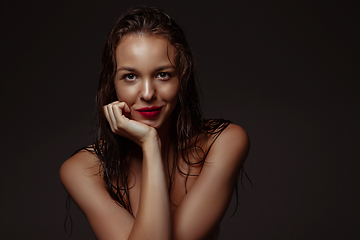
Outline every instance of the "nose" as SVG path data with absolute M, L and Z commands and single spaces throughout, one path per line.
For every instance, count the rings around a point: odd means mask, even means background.
M 156 98 L 156 90 L 153 82 L 152 79 L 148 78 L 144 79 L 143 78 L 143 82 L 141 88 L 140 94 L 140 98 L 145 101 L 150 101 Z

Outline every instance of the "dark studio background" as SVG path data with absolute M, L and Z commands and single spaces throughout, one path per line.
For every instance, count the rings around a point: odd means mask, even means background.
M 360 239 L 359 152 L 359 73 L 358 24 L 359 6 L 341 1 L 226 1 L 83 1 L 3 1 L 0 8 L 1 40 L 1 162 L 0 239 L 68 239 L 62 227 L 66 213 L 65 202 L 67 194 L 62 187 L 58 175 L 61 164 L 78 148 L 90 144 L 92 140 L 92 117 L 102 44 L 106 35 L 119 15 L 131 6 L 142 4 L 157 6 L 167 11 L 185 30 L 189 42 L 196 56 L 203 96 L 203 107 L 206 117 L 229 119 L 245 128 L 251 139 L 251 149 L 245 168 L 253 183 L 253 187 L 244 179 L 245 190 L 239 192 L 240 207 L 234 217 L 229 218 L 236 205 L 233 200 L 222 223 L 221 239 Z M 71 212 L 73 219 L 73 239 L 95 239 L 85 219 L 73 202 Z

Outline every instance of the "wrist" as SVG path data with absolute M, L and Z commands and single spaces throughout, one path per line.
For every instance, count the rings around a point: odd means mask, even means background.
M 156 129 L 154 127 L 148 134 L 146 138 L 142 143 L 141 146 L 143 151 L 145 151 L 149 149 L 157 148 L 161 149 L 161 141 L 158 134 Z

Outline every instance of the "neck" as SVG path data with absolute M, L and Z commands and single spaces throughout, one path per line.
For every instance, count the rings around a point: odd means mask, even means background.
M 176 123 L 173 120 L 173 116 L 170 116 L 162 125 L 162 126 L 157 129 L 158 134 L 161 140 L 162 148 L 162 149 L 166 148 L 169 144 L 169 143 L 174 141 L 175 140 L 173 134 L 174 136 L 173 131 L 174 131 L 176 127 Z
M 176 124 L 174 120 L 173 122 L 173 116 L 170 116 L 162 125 L 161 127 L 157 129 L 158 134 L 161 140 L 161 151 L 162 159 L 165 164 L 172 159 L 173 149 L 174 144 L 177 145 L 177 140 L 175 136 L 174 131 L 176 131 Z

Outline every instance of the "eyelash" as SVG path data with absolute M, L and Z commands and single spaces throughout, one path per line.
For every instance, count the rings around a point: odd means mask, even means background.
M 170 73 L 166 72 L 161 72 L 156 74 L 156 78 L 159 78 L 161 80 L 168 80 L 173 76 Z M 125 74 L 122 78 L 122 80 L 129 81 L 127 82 L 131 82 L 135 80 L 136 80 L 137 76 L 135 74 L 129 73 L 130 74 Z M 166 76 L 164 77 L 160 77 L 161 74 L 165 74 Z M 129 77 L 132 77 L 130 80 Z
M 130 82 L 134 81 L 136 79 L 136 75 L 131 73 L 127 74 L 126 74 L 121 78 L 124 80 Z M 129 76 L 133 76 L 133 79 L 128 79 Z
M 169 80 L 172 76 L 170 73 L 166 72 L 161 72 L 156 75 L 157 77 L 161 74 L 165 74 L 167 76 L 165 77 L 159 77 L 160 79 L 164 79 Z

